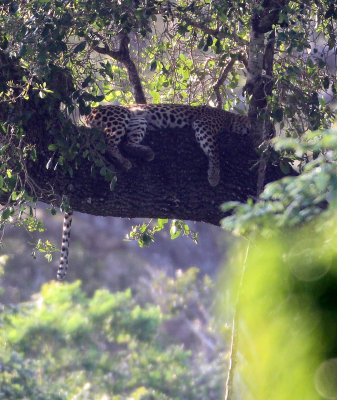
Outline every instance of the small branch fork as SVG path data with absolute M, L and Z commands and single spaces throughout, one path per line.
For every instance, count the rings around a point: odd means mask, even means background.
M 210 28 L 204 24 L 201 23 L 185 17 L 185 21 L 195 28 L 200 30 L 207 34 L 211 35 L 219 39 L 223 39 L 228 37 L 228 34 L 226 34 L 217 29 L 214 29 Z M 231 36 L 234 41 L 236 42 L 241 46 L 246 46 L 248 45 L 248 41 L 247 41 L 234 33 L 235 32 L 231 32 Z
M 141 104 L 146 104 L 146 98 L 143 89 L 138 71 L 135 64 L 130 55 L 129 46 L 130 40 L 127 34 L 123 32 L 120 35 L 119 50 L 112 50 L 106 42 L 104 38 L 100 36 L 100 38 L 104 43 L 104 48 L 97 45 L 93 45 L 92 49 L 98 53 L 101 54 L 107 55 L 119 62 L 123 64 L 127 71 L 130 82 L 132 86 L 136 103 Z
M 214 86 L 213 87 L 217 100 L 217 108 L 222 109 L 223 107 L 223 99 L 220 93 L 220 88 L 224 83 L 229 73 L 232 69 L 236 61 L 233 57 L 228 63 L 222 72 L 218 80 Z

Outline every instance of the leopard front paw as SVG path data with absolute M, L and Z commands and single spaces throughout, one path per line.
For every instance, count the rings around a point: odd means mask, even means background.
M 155 155 L 152 149 L 148 146 L 132 143 L 127 143 L 124 147 L 124 148 L 127 153 L 146 160 L 147 161 L 151 161 L 153 160 Z
M 125 159 L 124 159 L 122 163 L 123 168 L 128 171 L 129 170 L 132 168 L 132 164 L 129 160 Z
M 150 162 L 151 161 L 154 159 L 155 155 L 155 154 L 151 148 L 149 147 L 147 147 L 145 154 L 145 160 Z
M 220 172 L 219 168 L 216 168 L 211 166 L 208 170 L 208 178 L 209 184 L 213 187 L 214 187 L 218 185 L 220 180 Z

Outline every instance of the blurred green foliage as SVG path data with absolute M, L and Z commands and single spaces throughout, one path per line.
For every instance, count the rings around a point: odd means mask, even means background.
M 125 399 L 196 399 L 217 399 L 221 397 L 225 370 L 223 353 L 220 346 L 216 352 L 196 351 L 194 355 L 166 334 L 164 325 L 193 303 L 195 308 L 204 296 L 211 281 L 198 284 L 197 271 L 192 269 L 174 279 L 166 279 L 167 284 L 166 295 L 163 291 L 158 304 L 141 303 L 130 291 L 111 293 L 106 290 L 97 290 L 91 298 L 85 294 L 79 281 L 69 284 L 48 283 L 28 302 L 17 306 L 3 305 L 0 320 L 0 399 L 62 400 L 69 399 L 112 400 Z M 213 342 L 217 334 L 200 333 Z M 158 279 L 157 288 L 163 286 L 163 280 Z M 203 294 L 196 292 L 199 286 L 203 288 Z
M 246 262 L 239 258 L 245 250 L 247 243 L 233 256 L 231 266 L 231 287 L 233 296 L 231 306 L 237 302 L 237 371 L 236 391 L 240 396 L 234 398 L 264 400 L 304 399 L 308 400 L 337 399 L 337 266 L 336 217 L 334 217 L 328 226 L 323 219 L 292 230 L 286 230 L 273 237 L 257 239 L 251 243 Z M 226 275 L 226 286 L 229 281 Z

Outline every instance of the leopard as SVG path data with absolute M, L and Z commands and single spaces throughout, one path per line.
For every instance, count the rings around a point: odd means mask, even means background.
M 195 135 L 195 139 L 208 159 L 208 169 L 207 173 L 209 185 L 215 188 L 220 182 L 220 161 L 219 146 L 220 134 L 225 133 L 244 135 L 249 134 L 250 124 L 247 116 L 216 108 L 206 105 L 156 104 L 135 104 L 133 105 L 101 105 L 92 109 L 90 113 L 84 120 L 84 125 L 89 128 L 96 128 L 104 132 L 106 143 L 106 150 L 109 156 L 126 170 L 131 170 L 132 162 L 121 153 L 119 148 L 122 138 L 127 139 L 124 148 L 125 152 L 131 155 L 139 156 L 148 161 L 152 161 L 155 156 L 154 151 L 148 146 L 141 143 L 148 131 L 159 131 L 167 129 L 182 129 L 191 127 Z M 67 275 L 70 231 L 73 212 L 66 212 L 64 218 L 61 253 L 59 267 L 57 273 L 57 280 L 63 280 Z
M 192 127 L 196 140 L 208 159 L 208 183 L 214 187 L 218 185 L 220 178 L 219 135 L 224 131 L 240 135 L 249 133 L 249 121 L 247 116 L 231 112 L 205 105 L 195 106 L 175 104 L 136 104 L 123 106 L 115 105 L 102 105 L 92 109 L 90 114 L 85 118 L 84 125 L 90 128 L 98 128 L 104 132 L 107 146 L 107 153 L 127 170 L 132 167 L 132 163 L 120 153 L 119 147 L 121 140 L 126 137 L 126 144 L 124 148 L 127 153 L 141 156 L 148 161 L 154 160 L 154 153 L 150 147 L 141 144 L 147 132 L 168 129 L 181 129 Z

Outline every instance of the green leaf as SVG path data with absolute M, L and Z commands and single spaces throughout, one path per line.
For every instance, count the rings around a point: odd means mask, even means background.
M 242 203 L 238 202 L 239 201 L 230 201 L 228 202 L 227 202 L 221 205 L 221 210 L 225 212 L 231 211 Z
M 155 71 L 157 67 L 157 61 L 155 60 L 153 60 L 150 66 L 150 70 L 153 71 Z
M 31 160 L 33 160 L 35 163 L 37 159 L 37 153 L 35 148 L 33 148 L 30 152 L 30 156 Z
M 112 66 L 108 61 L 105 66 L 105 71 L 110 78 L 113 79 L 113 73 Z
M 158 227 L 161 229 L 163 229 L 168 222 L 168 219 L 158 219 L 157 222 Z
M 0 46 L 0 47 L 2 50 L 6 50 L 8 46 L 9 43 L 6 35 L 4 33 L 1 39 Z
M 171 240 L 173 240 L 177 238 L 181 235 L 181 230 L 177 228 L 176 224 L 174 223 L 173 223 L 170 229 L 170 232 Z
M 11 208 L 6 208 L 2 213 L 2 217 L 1 215 L 2 220 L 6 220 L 13 214 L 14 210 Z
M 326 77 L 328 76 L 324 77 L 322 84 L 324 89 L 328 89 L 329 87 L 330 82 L 328 77 Z
M 170 231 L 171 239 L 172 240 L 173 240 L 177 238 L 181 235 L 181 231 L 179 230 L 178 230 L 173 233 L 172 227 Z
M 281 108 L 277 108 L 272 111 L 271 115 L 277 122 L 281 122 L 283 119 L 283 110 Z

